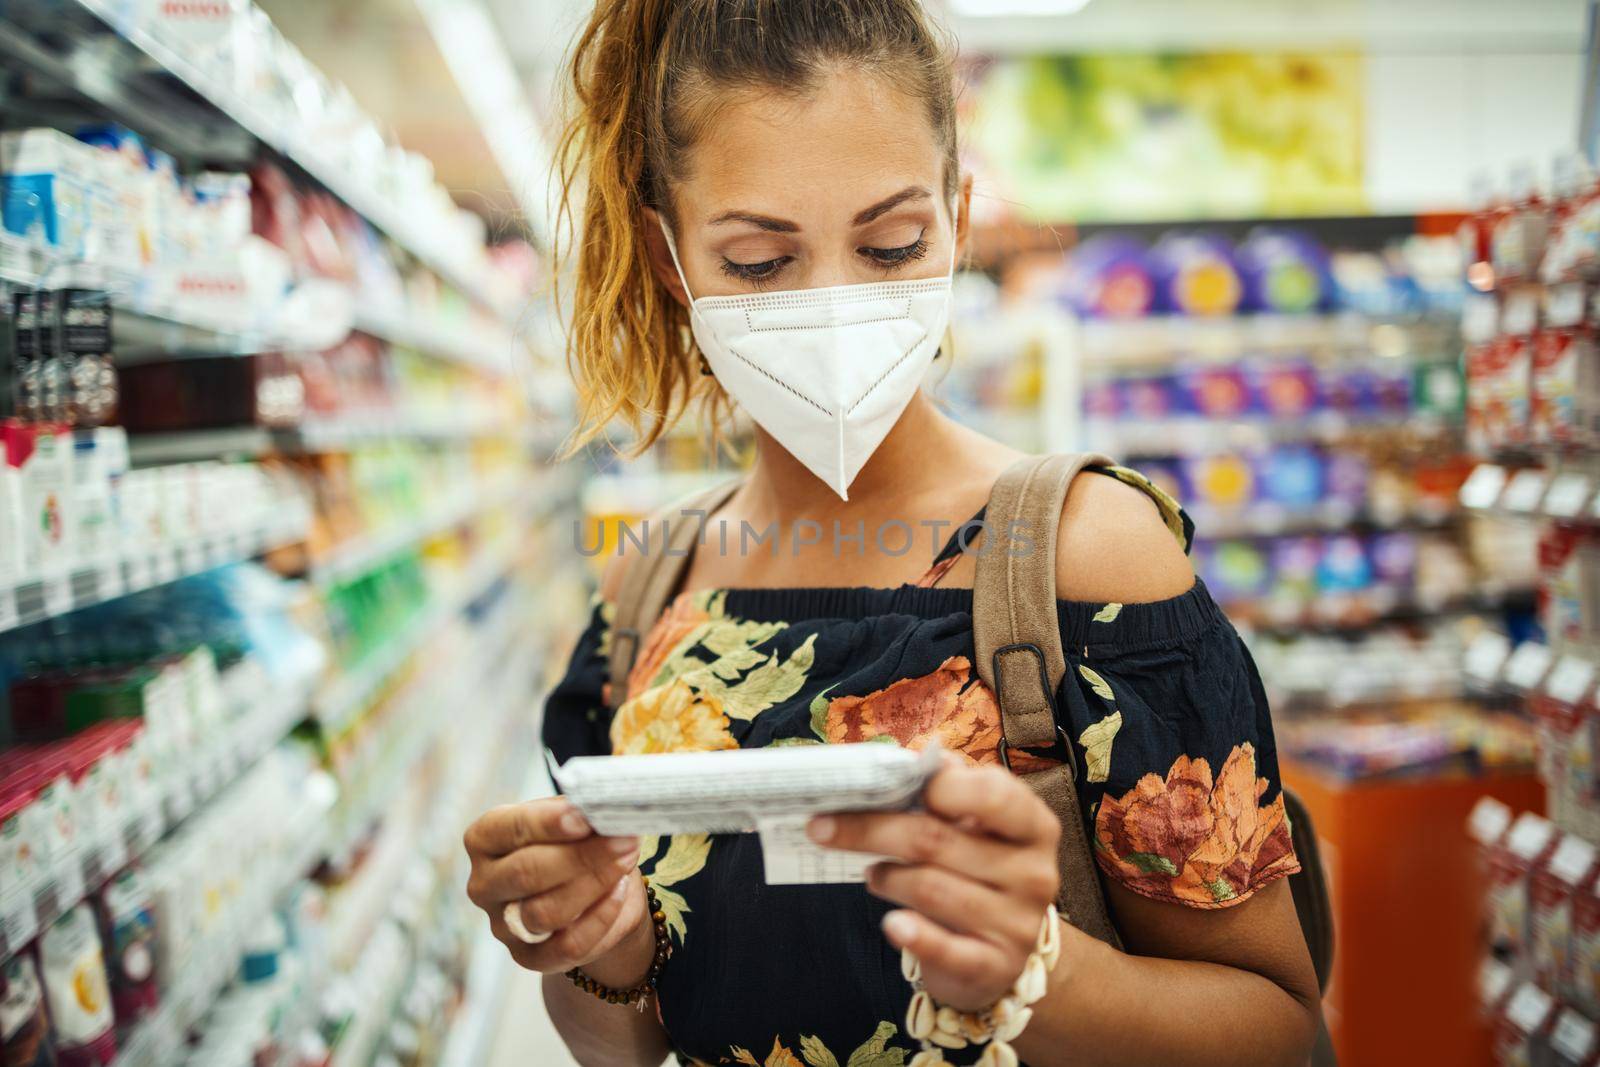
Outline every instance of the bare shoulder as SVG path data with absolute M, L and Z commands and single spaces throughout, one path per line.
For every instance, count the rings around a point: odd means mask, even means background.
M 1147 494 L 1112 477 L 1086 473 L 1073 480 L 1064 505 L 1057 543 L 1057 595 L 1063 599 L 1092 602 L 1146 603 L 1166 599 L 1185 593 L 1194 584 L 1194 573 L 1187 555 L 1166 525 L 1154 501 Z

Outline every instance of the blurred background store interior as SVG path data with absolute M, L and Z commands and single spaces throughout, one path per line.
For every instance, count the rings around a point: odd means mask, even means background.
M 563 667 L 604 561 L 576 551 L 618 527 L 737 465 L 690 421 L 634 460 L 598 447 L 558 459 L 573 422 L 546 179 L 561 106 L 561 61 L 588 9 L 580 0 L 0 0 L 0 656 L 0 1001 L 0 1060 L 44 1037 L 116 1066 L 449 1067 L 569 1064 L 527 975 L 517 971 L 463 896 L 462 827 L 483 808 L 548 790 L 537 738 L 541 695 Z M 963 162 L 975 177 L 973 250 L 958 276 L 951 351 L 929 388 L 959 418 L 1026 450 L 1101 449 L 1142 470 L 1185 502 L 1199 528 L 1194 565 L 1245 634 L 1271 694 L 1283 771 L 1313 810 L 1332 884 L 1339 941 L 1326 1015 L 1344 1064 L 1600 1064 L 1600 783 L 1595 776 L 1600 670 L 1600 181 L 1600 50 L 1587 0 L 930 0 L 959 38 Z M 72 983 L 112 992 L 91 1010 Z

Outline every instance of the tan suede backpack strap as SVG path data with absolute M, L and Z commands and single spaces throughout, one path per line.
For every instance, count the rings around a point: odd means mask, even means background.
M 1120 938 L 1110 918 L 1077 796 L 1071 743 L 1058 725 L 1055 696 L 1067 671 L 1056 607 L 1057 530 L 1069 484 L 1087 466 L 1111 466 L 1109 458 L 1095 454 L 1059 454 L 1024 458 L 1006 470 L 994 485 L 984 517 L 983 541 L 977 553 L 973 595 L 974 644 L 979 675 L 995 694 L 1003 723 L 998 753 L 1009 770 L 1008 748 L 1055 748 L 1058 738 L 1066 753 L 1062 763 L 1019 776 L 1050 808 L 1062 827 L 1057 859 L 1062 880 L 1057 905 L 1064 918 L 1096 938 L 1120 948 Z
M 710 516 L 743 482 L 736 479 L 693 494 L 646 519 L 640 539 L 645 542 L 645 551 L 631 559 L 619 589 L 615 613 L 610 627 L 609 706 L 614 709 L 627 699 L 628 678 L 639 653 L 644 634 L 653 626 L 679 587 L 696 545 Z

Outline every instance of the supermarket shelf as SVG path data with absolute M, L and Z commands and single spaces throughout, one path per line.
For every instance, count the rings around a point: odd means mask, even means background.
M 1460 503 L 1469 511 L 1506 518 L 1521 519 L 1551 519 L 1567 523 L 1591 525 L 1600 523 L 1600 476 L 1585 470 L 1557 468 L 1551 471 L 1539 466 L 1512 467 L 1494 463 L 1484 463 L 1475 468 L 1460 490 Z
M 248 888 L 229 914 L 217 919 L 205 943 L 185 965 L 173 969 L 181 976 L 178 987 L 168 992 L 156 1014 L 142 1022 L 124 1044 L 112 1067 L 159 1067 L 180 1061 L 180 1052 L 191 1028 L 202 1019 L 237 972 L 246 940 L 260 930 L 262 922 L 274 911 L 280 899 L 294 887 L 326 850 L 326 819 L 333 797 L 308 796 L 300 811 L 290 816 L 286 823 L 294 829 L 285 836 L 302 844 L 287 862 L 272 869 L 272 877 Z
M 1272 636 L 1291 636 L 1308 633 L 1353 635 L 1388 626 L 1432 621 L 1444 617 L 1491 613 L 1531 607 L 1535 595 L 1527 589 L 1482 590 L 1466 596 L 1444 601 L 1419 599 L 1407 589 L 1370 588 L 1345 597 L 1326 594 L 1310 602 L 1277 604 L 1250 599 L 1236 600 L 1218 598 L 1225 611 L 1241 627 Z
M 129 814 L 124 824 L 82 845 L 30 884 L 9 888 L 0 902 L 0 960 L 4 960 L 146 850 L 189 815 L 238 778 L 306 716 L 311 678 L 303 678 L 273 685 L 242 686 L 224 682 L 231 688 L 266 693 L 243 712 L 229 730 L 204 751 L 188 754 L 181 766 L 163 769 L 171 776 L 149 806 Z
M 301 169 L 463 293 L 509 320 L 509 310 L 496 305 L 485 278 L 477 273 L 473 265 L 458 261 L 426 236 L 421 225 L 391 209 L 380 189 L 361 186 L 322 157 L 316 148 L 302 140 L 298 131 L 274 129 L 243 96 L 218 82 L 183 56 L 145 32 L 128 17 L 129 7 L 114 0 L 76 0 L 77 5 L 101 18 L 126 41 L 189 88 L 245 132 Z
M 518 557 L 520 549 L 512 537 L 496 547 L 486 550 L 470 567 L 455 589 L 437 595 L 402 632 L 385 642 L 382 648 L 313 700 L 313 716 L 326 732 L 337 735 L 350 725 L 384 686 L 443 625 L 489 590 L 510 568 Z
M 1293 510 L 1287 508 L 1254 506 L 1246 510 L 1211 509 L 1201 505 L 1186 508 L 1194 522 L 1196 539 L 1208 541 L 1248 539 L 1304 535 L 1438 529 L 1449 527 L 1456 521 L 1455 516 L 1444 506 L 1434 509 L 1416 508 L 1402 514 L 1382 515 L 1365 508 L 1354 508 L 1335 502 L 1323 502 L 1309 508 Z
M 158 353 L 165 355 L 201 354 L 244 355 L 296 346 L 288 336 L 276 336 L 241 323 L 209 318 L 196 310 L 169 307 L 142 295 L 140 278 L 131 272 L 118 272 L 63 256 L 48 247 L 0 229 L 0 281 L 22 289 L 77 287 L 103 289 L 111 293 L 114 316 L 112 328 L 117 362 L 124 364 L 137 362 L 140 356 Z
M 392 528 L 335 549 L 328 559 L 312 564 L 311 577 L 315 584 L 325 586 L 365 574 L 402 552 L 454 528 L 483 513 L 509 504 L 523 493 L 517 478 L 509 477 L 489 486 L 469 486 L 456 492 L 442 503 L 429 505 L 430 515 L 407 522 L 393 524 Z
M 1091 419 L 1084 422 L 1083 435 L 1093 448 L 1117 456 L 1162 456 L 1210 451 L 1247 450 L 1287 444 L 1332 444 L 1356 438 L 1376 437 L 1433 440 L 1459 432 L 1443 419 L 1415 412 L 1404 416 L 1352 418 L 1326 413 L 1292 421 L 1246 418 L 1231 420 L 1180 416 L 1157 420 Z
M 1453 320 L 1426 318 L 1384 321 L 1356 313 L 1298 315 L 1246 315 L 1209 318 L 1177 315 L 1125 320 L 1090 320 L 1079 324 L 1078 346 L 1085 367 L 1106 367 L 1130 364 L 1166 365 L 1208 358 L 1233 359 L 1243 354 L 1327 354 L 1366 353 L 1389 356 L 1425 355 L 1453 359 L 1457 325 Z
M 207 159 L 228 157 L 247 161 L 251 142 L 259 142 L 323 186 L 450 283 L 509 324 L 514 312 L 495 299 L 488 279 L 486 261 L 456 253 L 428 237 L 425 222 L 406 216 L 390 205 L 382 190 L 358 183 L 295 130 L 276 128 L 247 97 L 144 30 L 138 23 L 139 7 L 115 0 L 70 0 L 62 14 L 52 15 L 51 32 L 76 11 L 89 14 L 116 32 L 96 52 L 96 69 L 119 73 L 94 75 L 78 54 L 53 48 L 55 34 L 21 22 L 9 23 L 0 51 L 10 68 L 64 87 L 130 127 L 185 155 Z M 145 75 L 151 61 L 178 84 Z
M 511 965 L 511 956 L 484 925 L 473 943 L 468 965 L 464 1003 L 447 1036 L 439 1061 L 439 1067 L 474 1067 L 485 1062 L 490 1032 L 509 992 L 507 980 Z
M 200 538 L 108 558 L 97 566 L 68 570 L 10 586 L 0 585 L 0 633 L 194 575 L 228 563 L 248 559 L 265 551 L 304 540 L 310 517 L 304 507 L 289 507 L 268 525 L 215 532 Z
M 509 331 L 494 331 L 475 337 L 466 331 L 437 322 L 430 322 L 404 312 L 386 311 L 357 306 L 353 328 L 398 346 L 413 349 L 436 357 L 488 372 L 505 373 L 511 369 L 511 355 L 517 342 Z
M 247 458 L 271 454 L 303 454 L 336 451 L 382 441 L 395 440 L 448 442 L 517 436 L 517 428 L 486 416 L 468 414 L 442 418 L 407 417 L 403 415 L 350 417 L 306 424 L 293 428 L 240 427 L 135 435 L 130 438 L 130 457 L 136 467 L 228 457 Z

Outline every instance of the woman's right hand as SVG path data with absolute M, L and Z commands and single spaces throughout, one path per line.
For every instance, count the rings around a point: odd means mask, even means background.
M 472 902 L 487 913 L 494 936 L 504 944 L 518 964 L 533 971 L 554 972 L 582 966 L 590 977 L 613 988 L 627 988 L 643 979 L 653 958 L 654 946 L 642 879 L 637 871 L 638 839 L 596 835 L 580 813 L 567 800 L 557 797 L 495 808 L 478 818 L 465 832 L 464 843 L 472 865 L 466 891 Z M 508 928 L 504 916 L 508 904 L 517 904 L 524 927 L 532 934 L 550 936 L 535 945 L 525 942 Z

